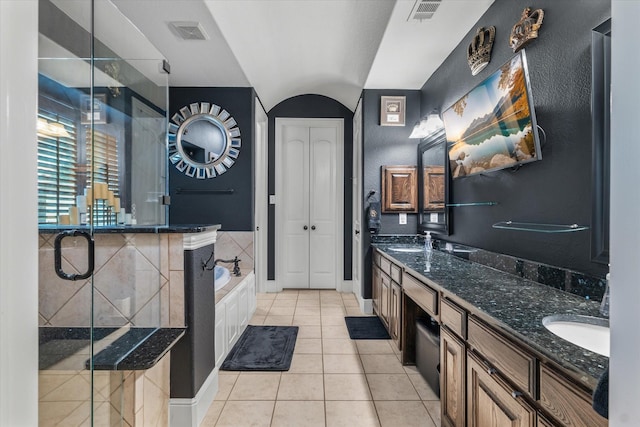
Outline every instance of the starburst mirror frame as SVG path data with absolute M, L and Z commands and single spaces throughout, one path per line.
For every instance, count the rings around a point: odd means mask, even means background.
M 217 105 L 205 102 L 191 104 L 182 108 L 173 116 L 169 125 L 169 160 L 179 171 L 190 177 L 194 177 L 198 179 L 212 178 L 221 175 L 233 166 L 240 152 L 241 142 L 240 131 L 235 120 L 228 112 Z

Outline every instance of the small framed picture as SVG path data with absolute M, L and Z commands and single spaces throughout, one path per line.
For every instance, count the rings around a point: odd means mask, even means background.
M 381 96 L 381 113 L 380 126 L 405 126 L 405 114 L 406 96 Z
M 94 94 L 93 99 L 93 124 L 107 124 L 106 98 L 106 94 Z M 91 115 L 92 111 L 91 107 L 92 99 L 90 95 L 82 95 L 81 100 L 81 124 L 91 124 Z

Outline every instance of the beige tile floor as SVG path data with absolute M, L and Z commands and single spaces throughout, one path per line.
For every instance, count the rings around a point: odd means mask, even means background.
M 201 426 L 208 427 L 218 426 L 329 427 L 340 426 L 359 427 L 377 426 L 406 427 L 413 426 L 440 427 L 440 402 L 434 393 L 414 367 L 402 367 L 399 353 L 390 340 L 350 340 L 344 321 L 344 315 L 362 315 L 354 295 L 329 291 L 307 290 L 287 290 L 277 294 L 258 294 L 257 310 L 250 323 L 256 325 L 294 325 L 300 327 L 290 370 L 286 372 L 242 372 L 220 371 L 218 392 Z

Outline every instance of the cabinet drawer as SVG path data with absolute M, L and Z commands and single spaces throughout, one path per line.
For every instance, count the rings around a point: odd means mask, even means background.
M 534 380 L 535 376 L 536 362 L 535 358 L 518 348 L 474 318 L 469 318 L 468 323 L 468 343 L 487 361 L 501 372 L 504 376 L 512 381 L 514 385 L 532 397 L 535 397 Z
M 396 283 L 401 284 L 402 282 L 402 272 L 401 268 L 393 264 L 392 263 L 390 267 L 391 269 L 391 273 L 390 275 L 393 281 L 394 280 Z
M 380 267 L 380 261 L 382 257 L 381 257 L 380 253 L 376 250 L 373 254 L 373 261 L 374 265 Z
M 455 304 L 445 298 L 442 298 L 440 308 L 440 319 L 442 324 L 447 326 L 449 329 L 460 337 L 464 339 L 466 338 L 466 312 Z
M 380 259 L 380 269 L 385 273 L 390 276 L 391 264 L 391 262 L 387 259 L 381 256 Z
M 564 426 L 588 426 L 592 427 L 607 426 L 608 421 L 595 412 L 592 408 L 592 399 L 589 394 L 579 389 L 557 373 L 552 370 L 547 366 L 541 364 L 540 369 L 540 402 L 543 408 Z
M 424 310 L 433 317 L 437 319 L 438 309 L 438 295 L 437 291 L 424 284 L 405 272 L 402 276 L 402 284 L 404 294 L 410 298 Z

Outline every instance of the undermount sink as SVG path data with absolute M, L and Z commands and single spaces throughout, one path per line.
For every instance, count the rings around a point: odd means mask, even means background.
M 413 253 L 418 253 L 423 251 L 423 248 L 419 247 L 391 247 L 387 250 L 398 252 Z
M 610 340 L 609 320 L 600 318 L 580 315 L 561 314 L 544 317 L 542 320 L 543 325 L 551 332 L 561 338 L 590 351 L 609 357 L 610 349 Z

